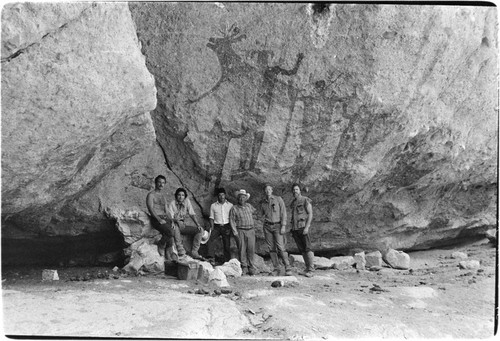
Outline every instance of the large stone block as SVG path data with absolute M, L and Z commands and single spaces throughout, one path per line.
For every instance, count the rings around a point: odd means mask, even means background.
M 390 249 L 385 253 L 383 258 L 386 263 L 393 268 L 398 269 L 409 269 L 410 265 L 410 256 L 406 253 L 402 251 L 398 251 L 393 249 Z

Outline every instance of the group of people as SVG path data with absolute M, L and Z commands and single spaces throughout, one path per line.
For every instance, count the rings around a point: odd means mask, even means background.
M 177 250 L 177 256 L 179 260 L 185 257 L 186 251 L 183 244 L 182 235 L 193 235 L 192 248 L 189 255 L 193 258 L 205 260 L 198 252 L 203 238 L 209 237 L 208 254 L 210 258 L 214 258 L 215 254 L 214 250 L 215 242 L 221 237 L 225 261 L 229 261 L 231 257 L 231 238 L 235 239 L 238 250 L 238 257 L 244 275 L 255 275 L 257 270 L 254 258 L 255 252 L 255 229 L 254 214 L 263 218 L 263 230 L 273 266 L 272 275 L 277 276 L 281 274 L 280 257 L 284 265 L 286 277 L 292 275 L 291 267 L 286 248 L 287 209 L 283 200 L 280 196 L 273 195 L 273 188 L 270 184 L 264 187 L 265 197 L 256 208 L 246 201 L 251 197 L 243 188 L 236 192 L 237 203 L 233 205 L 226 197 L 226 192 L 224 188 L 216 189 L 217 201 L 210 206 L 210 232 L 206 231 L 198 222 L 192 205 L 184 188 L 178 188 L 175 193 L 175 199 L 168 203 L 162 191 L 166 183 L 166 179 L 162 174 L 155 178 L 155 189 L 148 194 L 146 201 L 148 209 L 152 218 L 152 226 L 160 232 L 162 236 L 159 246 L 167 258 L 172 256 L 174 243 Z M 301 274 L 308 277 L 313 277 L 314 266 L 313 262 L 314 254 L 311 247 L 310 234 L 310 228 L 313 216 L 311 201 L 308 197 L 302 195 L 299 184 L 293 184 L 292 191 L 294 198 L 290 204 L 291 220 L 291 234 L 295 241 L 299 250 L 303 256 L 307 268 Z M 186 224 L 188 219 L 192 220 L 195 226 Z

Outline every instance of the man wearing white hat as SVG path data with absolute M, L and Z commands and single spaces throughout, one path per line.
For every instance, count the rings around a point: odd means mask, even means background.
M 233 233 L 238 236 L 239 241 L 238 246 L 241 265 L 244 275 L 247 274 L 251 276 L 257 273 L 254 260 L 255 248 L 255 235 L 254 222 L 252 214 L 257 210 L 250 204 L 246 202 L 251 195 L 242 189 L 236 192 L 235 195 L 237 198 L 237 204 L 232 207 L 229 214 L 229 220 Z

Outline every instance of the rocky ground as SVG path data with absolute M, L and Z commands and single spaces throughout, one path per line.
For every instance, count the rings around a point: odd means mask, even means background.
M 298 275 L 301 265 L 295 268 L 293 277 L 272 277 L 262 274 L 252 277 L 228 278 L 230 289 L 223 290 L 193 281 L 183 281 L 161 273 L 132 276 L 115 271 L 110 268 L 58 268 L 59 281 L 41 281 L 42 268 L 4 268 L 2 274 L 4 334 L 11 335 L 110 337 L 199 338 L 325 339 L 362 337 L 407 338 L 488 338 L 494 336 L 495 316 L 496 262 L 497 248 L 486 239 L 475 243 L 448 249 L 438 249 L 409 253 L 412 267 L 408 270 L 397 270 L 385 267 L 378 271 L 367 271 L 351 268 L 344 270 L 317 270 L 314 278 L 308 278 Z M 479 269 L 468 270 L 459 268 L 460 259 L 452 258 L 451 254 L 457 251 L 465 252 L 470 260 L 479 260 L 481 265 Z M 284 280 L 284 286 L 277 287 L 270 286 L 274 280 Z

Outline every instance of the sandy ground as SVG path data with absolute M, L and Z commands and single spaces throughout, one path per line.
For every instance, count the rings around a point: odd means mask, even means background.
M 296 276 L 276 278 L 262 274 L 253 277 L 229 278 L 231 293 L 221 293 L 212 287 L 193 281 L 182 281 L 162 273 L 133 276 L 115 273 L 110 268 L 58 268 L 59 281 L 41 281 L 41 269 L 2 269 L 3 334 L 23 336 L 115 337 L 251 339 L 257 338 L 302 340 L 369 337 L 384 338 L 488 338 L 494 337 L 496 278 L 495 268 L 497 251 L 494 245 L 484 240 L 473 244 L 453 248 L 410 253 L 411 270 L 396 270 L 384 267 L 381 271 L 335 270 L 317 270 L 314 278 L 306 278 L 297 274 L 301 267 L 294 270 Z M 481 268 L 472 270 L 464 270 L 457 267 L 460 260 L 451 258 L 451 254 L 456 251 L 466 252 L 470 260 L 480 260 Z M 276 279 L 285 279 L 285 286 L 275 288 L 270 285 Z

